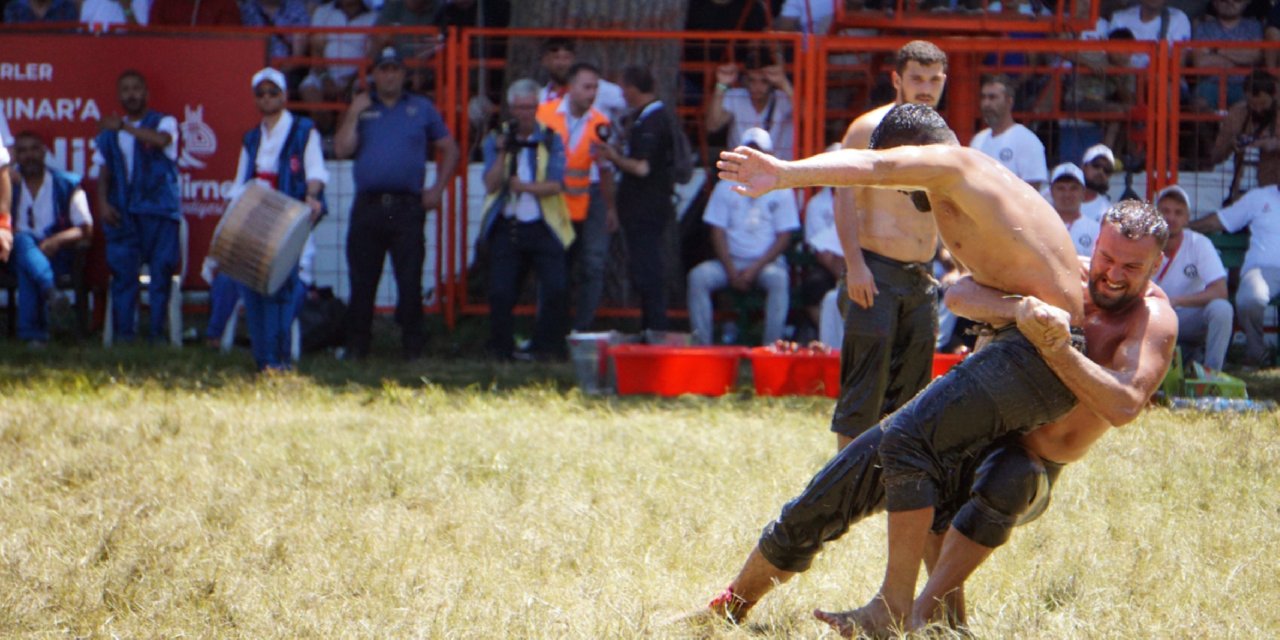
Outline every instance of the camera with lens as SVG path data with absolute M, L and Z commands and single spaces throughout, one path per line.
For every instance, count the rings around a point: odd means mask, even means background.
M 508 152 L 516 151 L 521 148 L 527 148 L 536 146 L 536 142 L 526 141 L 521 141 L 518 136 L 518 132 L 519 124 L 517 119 L 512 118 L 502 123 L 499 130 L 499 141 L 501 151 Z

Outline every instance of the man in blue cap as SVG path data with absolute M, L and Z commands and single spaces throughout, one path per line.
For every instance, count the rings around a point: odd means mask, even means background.
M 422 274 L 425 257 L 424 227 L 427 211 L 441 207 L 443 190 L 455 173 L 459 159 L 459 149 L 432 102 L 425 97 L 404 91 L 405 67 L 396 47 L 383 48 L 373 61 L 373 91 L 355 94 L 334 138 L 335 151 L 339 158 L 354 158 L 353 170 L 357 193 L 352 210 L 346 250 L 350 282 L 347 356 L 359 359 L 369 354 L 374 302 L 386 254 L 390 253 L 398 291 L 395 317 L 402 330 L 403 355 L 409 360 L 422 356 L 426 337 L 422 306 Z M 436 182 L 424 188 L 428 150 L 436 152 Z

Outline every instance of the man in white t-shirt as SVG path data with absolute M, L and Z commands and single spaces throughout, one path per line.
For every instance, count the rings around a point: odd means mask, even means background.
M 829 33 L 834 17 L 836 3 L 832 0 L 785 0 L 773 24 L 774 29 L 781 31 L 796 31 L 807 34 L 816 35 L 824 35 Z
M 1167 0 L 1139 0 L 1134 5 L 1114 12 L 1108 26 L 1108 32 L 1125 27 L 1131 31 L 1136 41 L 1152 41 L 1163 40 L 1170 43 L 1189 40 L 1191 36 L 1191 24 L 1186 14 L 1179 9 L 1167 6 Z M 1133 68 L 1144 69 L 1150 65 L 1149 56 L 1145 54 L 1138 54 L 1133 56 L 1131 64 Z
M 149 17 L 151 0 L 84 0 L 80 12 L 80 22 L 99 29 L 118 24 L 133 26 L 147 26 Z
M 1101 229 L 1101 218 L 1094 218 L 1083 215 L 1081 207 L 1085 189 L 1083 171 L 1072 163 L 1064 163 L 1055 167 L 1051 175 L 1051 202 L 1068 230 L 1077 254 L 1081 256 L 1091 256 Z
M 790 244 L 792 232 L 801 228 L 794 195 L 790 190 L 778 190 L 753 199 L 736 193 L 728 180 L 717 183 L 704 212 L 703 221 L 710 226 L 710 236 L 716 258 L 698 264 L 688 275 L 687 299 L 691 327 L 695 344 L 713 343 L 713 316 L 712 293 L 727 286 L 744 292 L 756 287 L 765 289 L 767 295 L 763 344 L 767 345 L 781 339 L 789 306 L 789 276 L 783 253 Z M 746 131 L 741 142 L 743 146 L 752 146 L 764 152 L 772 152 L 774 144 L 764 129 L 754 128 Z
M 834 195 L 832 189 L 824 188 L 813 196 L 806 205 L 804 220 L 805 241 L 814 255 L 816 263 L 806 275 L 800 289 L 806 313 L 817 326 L 819 341 L 834 348 L 840 348 L 843 336 L 843 316 L 839 309 L 839 299 L 844 289 L 837 285 L 845 270 L 843 247 L 840 243 L 835 223 L 834 208 Z M 830 147 L 826 151 L 837 150 L 842 146 L 837 144 Z
M 1115 159 L 1112 150 L 1104 144 L 1096 144 L 1086 150 L 1083 156 L 1081 167 L 1086 188 L 1081 206 L 1082 215 L 1100 220 L 1112 204 L 1108 194 L 1110 186 L 1110 177 L 1115 169 Z
M 1192 357 L 1212 369 L 1222 370 L 1233 327 L 1233 310 L 1228 299 L 1227 272 L 1211 240 L 1197 232 L 1186 228 L 1190 220 L 1190 197 L 1180 186 L 1172 185 L 1160 191 L 1155 198 L 1155 205 L 1169 227 L 1169 238 L 1164 250 L 1164 261 L 1152 280 L 1165 291 L 1178 317 L 1179 324 L 1178 341 L 1187 350 L 1199 351 L 1203 344 L 1203 357 Z
M 781 64 L 771 64 L 758 56 L 747 59 L 743 80 L 744 87 L 734 87 L 739 75 L 738 65 L 730 63 L 717 67 L 715 91 L 708 97 L 706 108 L 706 123 L 708 131 L 715 132 L 729 126 L 726 147 L 731 149 L 742 144 L 743 136 L 748 129 L 759 128 L 768 132 L 774 142 L 777 158 L 791 160 L 794 154 L 792 122 L 793 118 L 792 87 Z
M 1230 206 L 1212 215 L 1198 219 L 1190 224 L 1191 229 L 1208 234 L 1224 231 L 1234 233 L 1248 227 L 1250 234 L 1249 247 L 1245 256 L 1235 302 L 1235 309 L 1246 338 L 1245 366 L 1250 367 L 1266 365 L 1268 353 L 1263 330 L 1264 312 L 1271 298 L 1280 293 L 1280 185 L 1267 185 L 1252 189 Z
M 0 262 L 5 262 L 9 260 L 13 242 L 13 233 L 10 213 L 11 201 L 11 182 L 8 167 L 10 160 L 10 155 L 6 146 L 0 143 Z M 0 114 L 0 123 L 5 122 Z
M 569 71 L 577 61 L 574 42 L 568 38 L 556 37 L 547 39 L 543 45 L 542 66 L 549 76 L 548 83 L 541 88 L 538 97 L 539 104 L 558 100 L 569 93 Z M 592 107 L 607 116 L 612 123 L 619 125 L 629 110 L 621 86 L 600 76 L 595 100 Z
M 1013 83 L 1006 75 L 996 75 L 984 79 L 981 88 L 980 105 L 982 116 L 988 127 L 974 136 L 969 146 L 997 160 L 1016 175 L 1039 190 L 1048 177 L 1048 173 L 1044 145 L 1034 133 L 1024 126 L 1015 122 L 1012 116 L 1015 88 Z

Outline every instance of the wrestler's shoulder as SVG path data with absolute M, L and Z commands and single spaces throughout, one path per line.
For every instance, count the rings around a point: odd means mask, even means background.
M 852 121 L 846 131 L 843 142 L 844 148 L 867 148 L 871 134 L 883 119 L 885 115 L 895 104 L 889 103 L 860 115 Z

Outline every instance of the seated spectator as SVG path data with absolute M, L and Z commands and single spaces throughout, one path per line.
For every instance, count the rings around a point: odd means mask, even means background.
M 1256 19 L 1243 16 L 1247 0 L 1213 0 L 1211 12 L 1193 26 L 1192 41 L 1221 41 L 1260 42 L 1263 37 L 1263 25 Z M 1256 66 L 1263 58 L 1261 48 L 1196 48 L 1191 50 L 1191 66 L 1204 69 L 1232 69 Z M 1244 76 L 1225 70 L 1227 81 L 1225 103 L 1219 99 L 1220 76 L 1198 76 L 1192 107 L 1199 111 L 1216 110 L 1239 101 L 1243 96 Z
M 805 240 L 817 263 L 805 271 L 800 288 L 801 302 L 809 323 L 821 333 L 821 307 L 823 299 L 828 293 L 838 288 L 837 284 L 845 269 L 843 248 L 840 244 L 834 221 L 834 197 L 831 188 L 825 188 L 813 196 L 806 205 L 804 221 Z M 808 342 L 809 336 L 797 334 L 797 342 Z M 841 145 L 834 145 L 828 151 L 838 149 Z
M 789 305 L 789 277 L 783 254 L 791 242 L 792 232 L 801 228 L 793 192 L 789 190 L 774 191 L 755 199 L 733 192 L 731 181 L 723 180 L 716 184 L 703 215 L 703 221 L 711 227 L 710 236 L 716 258 L 702 262 L 689 272 L 687 280 L 689 318 L 694 342 L 705 345 L 714 342 L 712 293 L 727 286 L 743 292 L 759 287 L 767 291 L 763 344 L 768 345 L 782 338 Z M 761 128 L 751 128 L 742 134 L 741 144 L 771 154 L 774 147 L 769 134 Z
M 325 66 L 315 65 L 299 87 L 299 93 L 303 102 L 331 102 L 347 100 L 358 68 L 355 64 L 348 63 Z M 368 7 L 365 0 L 334 0 L 318 7 L 312 17 L 311 26 L 338 29 L 349 27 L 368 27 L 373 25 L 378 15 Z M 332 60 L 351 59 L 361 59 L 365 57 L 368 37 L 361 33 L 318 32 L 310 35 L 310 51 L 322 54 L 324 58 Z M 313 111 L 312 118 L 321 133 L 332 133 L 337 115 L 329 110 Z
M 774 22 L 774 29 L 781 31 L 796 31 L 809 35 L 825 35 L 829 33 L 835 16 L 835 2 L 829 1 L 797 0 L 785 0 Z
M 1280 293 L 1280 186 L 1269 185 L 1254 188 L 1233 204 L 1211 215 L 1197 219 L 1190 224 L 1190 229 L 1207 234 L 1223 232 L 1234 233 L 1246 228 L 1250 230 L 1249 247 L 1245 255 L 1235 302 L 1235 311 L 1246 337 L 1244 365 L 1248 367 L 1263 366 L 1269 362 L 1269 352 L 1264 338 L 1263 327 L 1265 310 L 1271 299 Z
M 1228 299 L 1227 272 L 1211 240 L 1198 232 L 1186 228 L 1190 220 L 1190 197 L 1180 186 L 1172 185 L 1160 191 L 1155 198 L 1155 205 L 1169 227 L 1169 238 L 1164 250 L 1165 259 L 1153 280 L 1167 295 L 1178 317 L 1178 341 L 1186 353 L 1195 354 L 1187 357 L 1215 370 L 1222 370 L 1233 329 L 1233 311 Z
M 1152 41 L 1163 40 L 1170 43 L 1189 40 L 1191 36 L 1191 26 L 1187 15 L 1177 8 L 1167 7 L 1167 0 L 1140 0 L 1128 8 L 1115 11 L 1109 23 L 1108 32 L 1122 28 L 1128 29 L 1137 41 Z M 1132 67 L 1145 70 L 1150 64 L 1149 56 L 1144 54 L 1133 55 Z
M 80 8 L 79 21 L 95 29 L 100 29 L 114 25 L 144 26 L 148 24 L 151 0 L 85 0 Z
M 1095 242 L 1101 230 L 1101 219 L 1084 216 L 1081 211 L 1085 190 L 1085 178 L 1082 170 L 1073 163 L 1063 163 L 1055 167 L 1051 175 L 1051 202 L 1065 225 L 1073 242 L 1077 255 L 1084 256 L 1092 256 Z
M 713 132 L 729 127 L 726 146 L 731 149 L 739 145 L 747 129 L 758 128 L 765 130 L 776 143 L 776 156 L 787 161 L 793 158 L 792 103 L 793 88 L 781 64 L 771 64 L 766 61 L 767 54 L 748 56 L 744 75 L 744 87 L 734 87 L 739 75 L 738 65 L 731 63 L 722 65 L 717 69 L 715 90 L 706 103 L 706 124 L 708 131 Z
M 49 340 L 49 323 L 68 311 L 68 300 L 56 287 L 56 277 L 69 273 L 73 263 L 75 245 L 88 242 L 92 236 L 92 222 L 87 199 L 78 176 L 50 169 L 46 164 L 46 148 L 42 140 L 32 132 L 22 132 L 16 138 L 14 152 L 17 170 L 12 176 L 12 224 L 14 235 L 11 263 L 18 279 L 18 307 L 17 336 L 34 345 L 42 345 Z
M 1095 113 L 1121 114 L 1130 112 L 1136 103 L 1137 89 L 1137 75 L 1131 71 L 1132 54 L 1122 52 L 1090 51 L 1081 53 L 1073 57 L 1076 72 L 1064 79 L 1062 107 L 1067 110 Z M 1103 144 L 1109 147 L 1116 147 L 1121 140 L 1122 121 L 1109 120 L 1101 124 L 1103 128 Z M 1133 41 L 1133 34 L 1127 29 L 1114 29 L 1106 36 L 1109 41 Z M 1047 108 L 1048 104 L 1042 104 L 1039 108 Z
M 1081 206 L 1081 212 L 1083 216 L 1100 220 L 1112 204 L 1108 194 L 1110 187 L 1110 176 L 1115 172 L 1115 158 L 1110 148 L 1103 144 L 1097 144 L 1086 150 L 1082 159 L 1082 169 L 1086 188 Z
M 565 169 L 564 146 L 559 135 L 537 122 L 538 86 L 533 80 L 521 79 L 509 86 L 506 99 L 511 120 L 484 140 L 484 180 L 486 195 L 480 239 L 488 245 L 490 264 L 489 302 L 490 306 L 490 353 L 501 361 L 524 355 L 538 360 L 563 358 L 568 327 L 568 276 L 566 252 L 575 236 L 562 192 Z M 516 354 L 513 312 L 521 286 L 530 267 L 535 272 L 538 306 L 532 340 L 527 353 Z
M 1258 186 L 1280 184 L 1280 139 L 1277 135 L 1277 124 L 1280 119 L 1280 112 L 1277 108 L 1276 79 L 1265 70 L 1257 68 L 1247 79 L 1244 86 L 1245 99 L 1231 106 L 1218 131 L 1211 154 L 1211 162 L 1216 165 L 1234 156 L 1237 164 L 1243 161 L 1244 152 L 1249 149 L 1258 150 L 1257 181 Z M 1241 195 L 1232 193 L 1231 199 Z
M 154 25 L 193 26 L 241 25 L 242 18 L 238 4 L 233 0 L 154 0 L 151 9 L 149 24 Z
M 74 0 L 12 0 L 4 7 L 4 23 L 9 24 L 25 24 L 42 22 L 53 23 L 72 23 L 80 21 L 80 11 Z
M 311 19 L 304 0 L 244 0 L 240 5 L 242 25 L 249 27 L 269 28 L 278 27 L 306 27 L 310 25 Z M 268 44 L 268 56 L 271 60 L 293 56 L 305 56 L 307 52 L 307 34 L 303 33 L 271 34 Z M 305 73 L 305 67 L 291 64 L 272 64 L 289 75 L 289 83 L 294 86 Z

